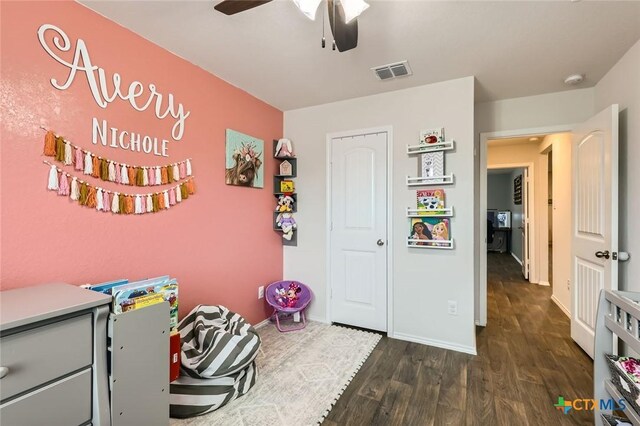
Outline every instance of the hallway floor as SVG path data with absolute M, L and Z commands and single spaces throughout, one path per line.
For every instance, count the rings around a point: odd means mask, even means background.
M 565 416 L 553 406 L 561 395 L 567 400 L 592 397 L 592 360 L 571 340 L 569 319 L 550 299 L 552 288 L 530 284 L 522 278 L 519 264 L 508 254 L 489 253 L 488 258 L 489 271 L 488 290 L 488 327 L 477 327 L 477 357 L 465 354 L 384 337 L 341 396 L 325 421 L 325 425 L 536 425 L 593 425 L 593 413 L 572 411 Z

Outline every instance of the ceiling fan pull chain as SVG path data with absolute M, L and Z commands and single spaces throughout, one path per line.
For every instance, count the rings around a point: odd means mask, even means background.
M 338 0 L 333 0 L 332 4 L 333 8 L 333 28 L 336 28 L 335 24 L 336 16 L 336 1 Z M 335 51 L 336 50 L 335 33 L 336 32 L 332 31 L 333 37 L 332 46 L 332 50 Z
M 324 49 L 326 45 L 325 34 L 325 19 L 324 8 L 322 8 L 322 40 L 321 47 Z

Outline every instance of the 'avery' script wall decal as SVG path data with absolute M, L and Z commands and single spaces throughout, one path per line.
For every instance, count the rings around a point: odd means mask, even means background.
M 82 39 L 78 39 L 75 44 L 73 62 L 68 62 L 57 54 L 61 52 L 69 52 L 74 46 L 64 31 L 52 24 L 43 24 L 38 31 L 38 36 L 40 43 L 46 52 L 57 62 L 68 68 L 68 74 L 63 84 L 53 77 L 50 81 L 53 87 L 59 90 L 65 90 L 69 88 L 78 74 L 84 74 L 94 100 L 101 108 L 105 108 L 112 102 L 118 98 L 128 102 L 136 111 L 146 111 L 149 107 L 153 109 L 157 118 L 164 119 L 170 116 L 175 120 L 172 130 L 172 139 L 178 141 L 183 137 L 186 120 L 190 114 L 181 103 L 176 103 L 172 94 L 164 95 L 158 92 L 155 85 L 151 83 L 146 87 L 139 81 L 133 81 L 123 90 L 120 74 L 114 73 L 111 78 L 112 88 L 108 87 L 108 78 L 104 69 L 94 64 L 91 60 L 87 46 Z M 93 143 L 108 144 L 112 147 L 153 154 L 167 157 L 167 140 L 143 136 L 138 133 L 129 132 L 108 126 L 106 120 L 98 120 L 95 116 L 92 120 L 93 138 Z M 45 36 L 48 31 L 54 32 L 50 46 Z

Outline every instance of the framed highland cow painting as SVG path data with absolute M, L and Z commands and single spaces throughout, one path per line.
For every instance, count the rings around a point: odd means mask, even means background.
M 226 184 L 231 185 L 260 188 L 264 188 L 264 169 L 263 165 L 264 157 L 264 141 L 230 129 L 226 129 L 226 167 L 225 180 Z

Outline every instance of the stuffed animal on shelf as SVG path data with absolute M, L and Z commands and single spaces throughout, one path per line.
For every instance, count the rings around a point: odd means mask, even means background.
M 281 228 L 283 233 L 283 238 L 287 240 L 291 240 L 293 236 L 293 232 L 297 227 L 296 221 L 293 217 L 292 213 L 288 212 L 284 212 L 279 214 L 276 222 L 277 226 Z
M 276 148 L 275 157 L 293 157 L 295 156 L 293 152 L 292 143 L 290 139 L 281 138 L 283 139 L 279 139 Z
M 294 198 L 288 195 L 280 195 L 278 199 L 278 204 L 276 208 L 277 213 L 278 212 L 292 212 L 293 210 Z

